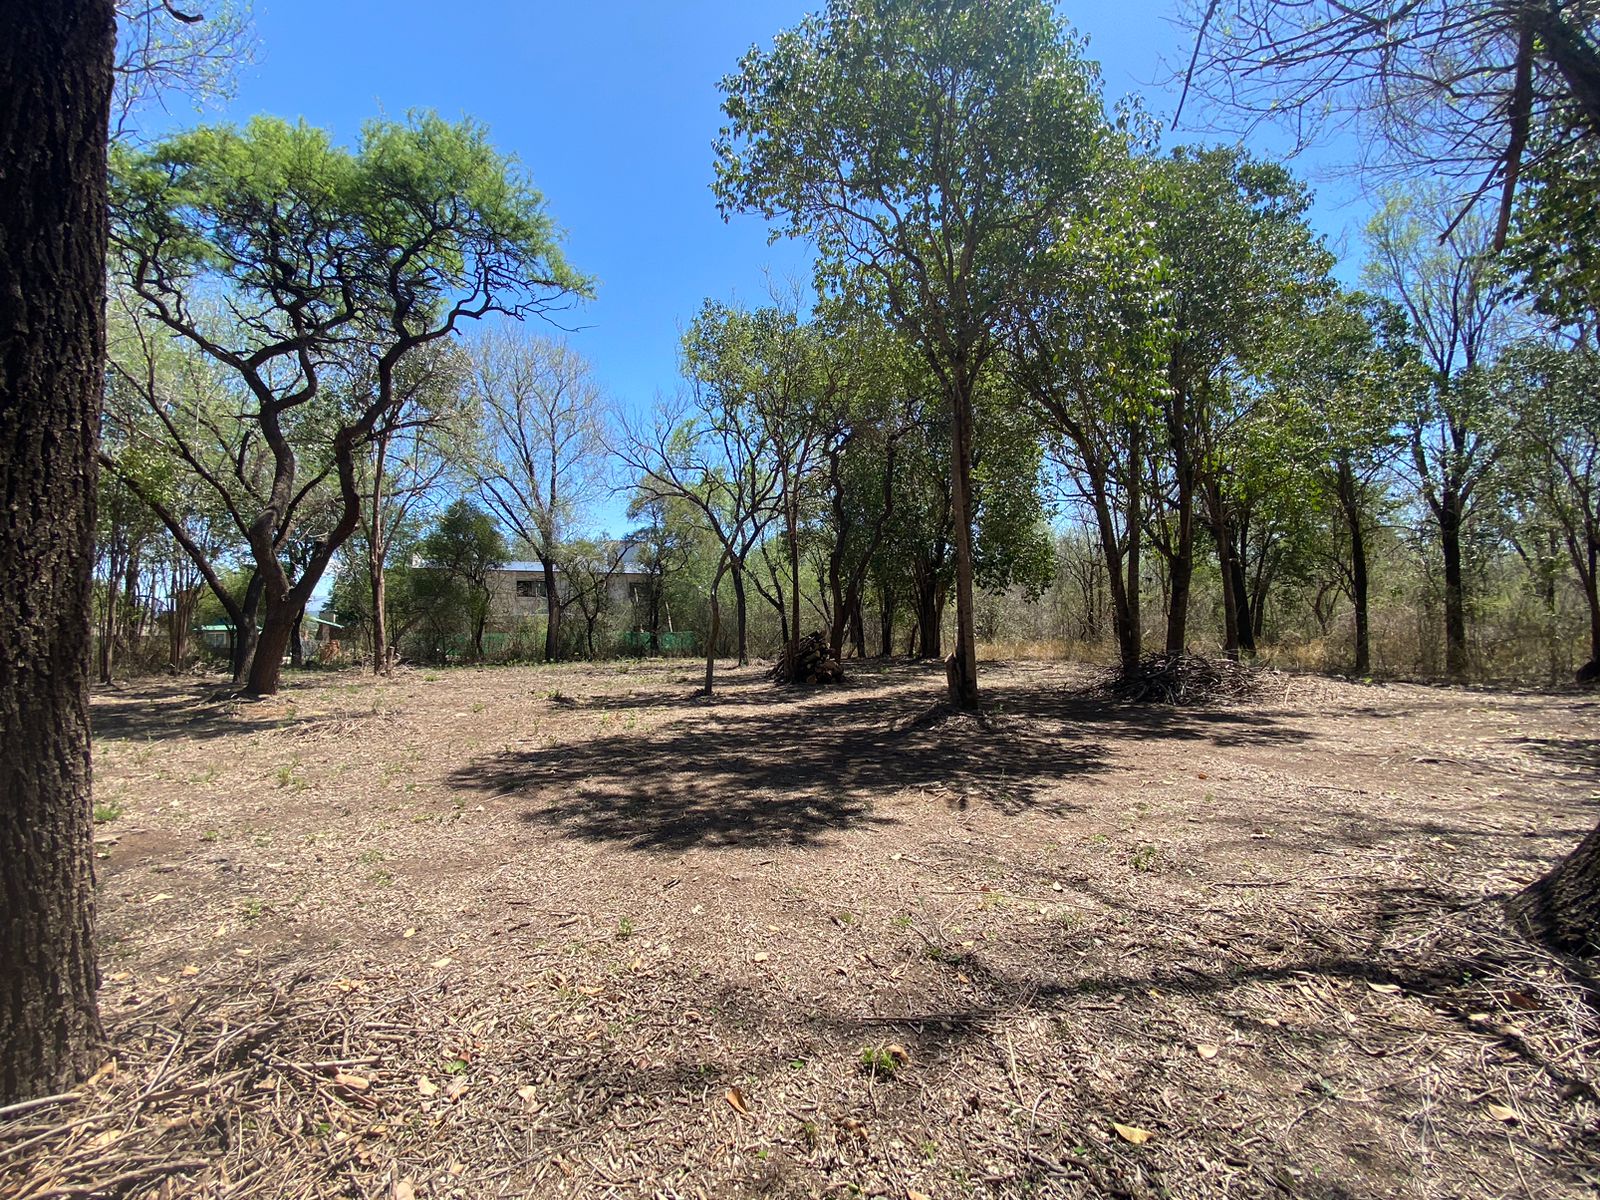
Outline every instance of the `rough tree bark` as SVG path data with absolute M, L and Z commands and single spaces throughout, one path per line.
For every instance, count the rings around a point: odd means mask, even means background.
M 1451 491 L 1444 494 L 1437 514 L 1440 533 L 1444 572 L 1445 627 L 1446 633 L 1446 674 L 1454 681 L 1464 680 L 1468 669 L 1465 588 L 1461 540 L 1462 517 L 1460 499 Z
M 974 442 L 974 414 L 971 382 L 958 375 L 952 397 L 954 408 L 951 512 L 955 538 L 956 642 L 953 654 L 947 662 L 948 701 L 957 709 L 972 711 L 978 709 L 980 702 L 977 677 L 972 529 L 973 512 L 971 467 Z
M 0 1104 L 67 1089 L 93 1065 L 101 1030 L 97 1009 L 88 696 L 97 431 L 105 343 L 106 153 L 115 30 L 111 0 L 0 0 L 0 306 L 0 579 L 0 810 Z
M 1513 914 L 1533 936 L 1569 953 L 1592 954 L 1600 947 L 1600 826 L 1596 827 L 1570 855 L 1544 876 L 1512 898 L 1510 906 Z
M 1339 465 L 1338 492 L 1339 504 L 1345 520 L 1350 540 L 1352 599 L 1354 609 L 1355 675 L 1364 676 L 1370 673 L 1369 579 L 1363 518 L 1354 474 L 1348 462 L 1342 460 Z

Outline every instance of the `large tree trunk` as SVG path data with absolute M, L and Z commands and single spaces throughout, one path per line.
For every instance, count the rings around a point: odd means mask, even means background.
M 1465 588 L 1461 541 L 1461 516 L 1457 497 L 1447 493 L 1439 515 L 1439 522 L 1444 571 L 1444 589 L 1446 644 L 1446 672 L 1453 681 L 1465 680 L 1468 668 Z
M 1562 863 L 1511 899 L 1511 911 L 1531 934 L 1563 950 L 1575 954 L 1593 954 L 1600 945 L 1600 826 L 1596 827 Z
M 289 650 L 298 616 L 298 608 L 287 599 L 277 600 L 268 595 L 264 620 L 255 646 L 245 690 L 252 696 L 259 697 L 277 694 L 280 686 L 283 657 Z
M 539 559 L 543 572 L 546 598 L 547 618 L 545 635 L 544 662 L 553 662 L 557 660 L 559 647 L 558 637 L 561 612 L 561 603 L 556 581 L 553 559 L 544 555 Z
M 97 1010 L 88 692 L 92 595 L 96 444 L 105 340 L 106 139 L 115 31 L 111 0 L 2 0 L 0 9 L 0 300 L 0 533 L 0 827 L 0 1105 L 68 1089 L 95 1064 L 101 1029 Z
M 977 678 L 972 524 L 973 514 L 971 477 L 974 417 L 970 382 L 959 377 L 951 399 L 954 407 L 951 511 L 955 538 L 955 573 L 957 624 L 955 650 L 947 664 L 948 699 L 958 710 L 977 710 L 980 702 Z

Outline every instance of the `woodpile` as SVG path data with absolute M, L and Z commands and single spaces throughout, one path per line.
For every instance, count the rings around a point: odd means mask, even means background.
M 1203 704 L 1224 700 L 1248 700 L 1256 691 L 1260 680 L 1259 671 L 1246 664 L 1227 659 L 1213 659 L 1191 654 L 1161 654 L 1146 657 L 1132 674 L 1117 670 L 1104 677 L 1096 690 L 1103 696 L 1127 702 L 1180 705 Z
M 842 665 L 832 654 L 825 635 L 819 631 L 800 638 L 797 653 L 791 654 L 791 648 L 786 645 L 781 652 L 770 674 L 775 681 L 788 683 L 801 683 L 811 685 L 840 683 L 843 679 Z

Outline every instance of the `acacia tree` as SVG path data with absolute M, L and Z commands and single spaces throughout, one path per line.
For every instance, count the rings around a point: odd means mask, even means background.
M 454 334 L 462 324 L 495 312 L 519 318 L 589 294 L 589 283 L 566 265 L 541 197 L 510 161 L 491 147 L 481 126 L 421 114 L 403 122 L 371 121 L 353 152 L 335 146 L 323 131 L 260 117 L 242 131 L 228 127 L 199 128 L 139 153 L 119 154 L 113 204 L 117 275 L 151 317 L 230 375 L 246 399 L 245 417 L 270 452 L 271 468 L 261 503 L 240 516 L 261 589 L 265 618 L 245 686 L 252 695 L 274 694 L 294 623 L 336 552 L 358 525 L 361 503 L 355 459 L 385 413 L 403 401 L 399 368 L 410 353 Z M 293 581 L 282 558 L 306 487 L 293 428 L 315 405 L 326 418 L 325 443 L 339 495 L 338 515 Z M 325 397 L 325 384 L 340 379 L 355 356 L 365 356 L 372 387 Z
M 587 361 L 564 342 L 494 330 L 477 339 L 472 348 L 472 386 L 483 415 L 483 455 L 474 468 L 481 497 L 492 514 L 533 553 L 543 569 L 547 615 L 544 660 L 555 661 L 563 600 L 555 577 L 561 544 L 575 516 L 604 487 L 606 460 L 605 411 L 600 390 Z
M 1443 564 L 1447 671 L 1452 678 L 1463 679 L 1467 671 L 1467 597 L 1462 538 L 1504 443 L 1505 415 L 1483 374 L 1507 336 L 1511 318 L 1510 289 L 1491 256 L 1492 229 L 1481 211 L 1452 221 L 1447 198 L 1434 194 L 1392 196 L 1368 227 L 1368 283 L 1404 311 L 1429 374 L 1429 386 L 1413 390 L 1404 419 L 1414 480 L 1436 530 Z
M 975 394 L 1005 327 L 1037 288 L 1045 235 L 1083 201 L 1093 160 L 1108 139 L 1095 76 L 1044 0 L 831 0 L 825 10 L 777 36 L 770 51 L 751 50 L 722 85 L 728 124 L 717 140 L 716 192 L 723 212 L 752 211 L 783 220 L 786 234 L 816 240 L 828 274 L 844 289 L 863 278 L 938 380 L 951 413 L 957 643 L 949 668 L 949 699 L 961 709 L 978 707 L 973 594 L 972 481 Z
M 0 3 L 0 279 L 0 434 L 0 570 L 6 582 L 0 606 L 0 911 L 0 1105 L 68 1089 L 94 1064 L 101 1029 L 97 1003 L 88 695 L 89 633 L 95 514 L 95 448 L 104 354 L 106 143 L 115 32 L 110 0 L 66 0 L 45 4 Z

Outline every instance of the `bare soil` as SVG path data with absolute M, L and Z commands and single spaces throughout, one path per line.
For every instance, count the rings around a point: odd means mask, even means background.
M 354 673 L 298 673 L 274 702 L 219 700 L 215 680 L 137 683 L 96 697 L 96 767 L 108 1068 L 84 1090 L 0 1120 L 0 1194 L 295 1197 L 704 1196 L 1548 1197 L 1590 1195 L 1600 1175 L 1597 1022 L 1583 965 L 1549 958 L 1507 928 L 1500 901 L 1573 846 L 1597 820 L 1600 706 L 1583 696 L 1341 683 L 1268 674 L 1254 701 L 1193 709 L 1123 705 L 1086 695 L 1087 672 L 1064 665 L 985 665 L 985 721 L 933 711 L 941 669 L 855 666 L 837 689 L 780 689 L 755 667 L 723 671 L 715 702 L 694 697 L 698 668 L 689 663 L 399 672 L 385 683 Z

